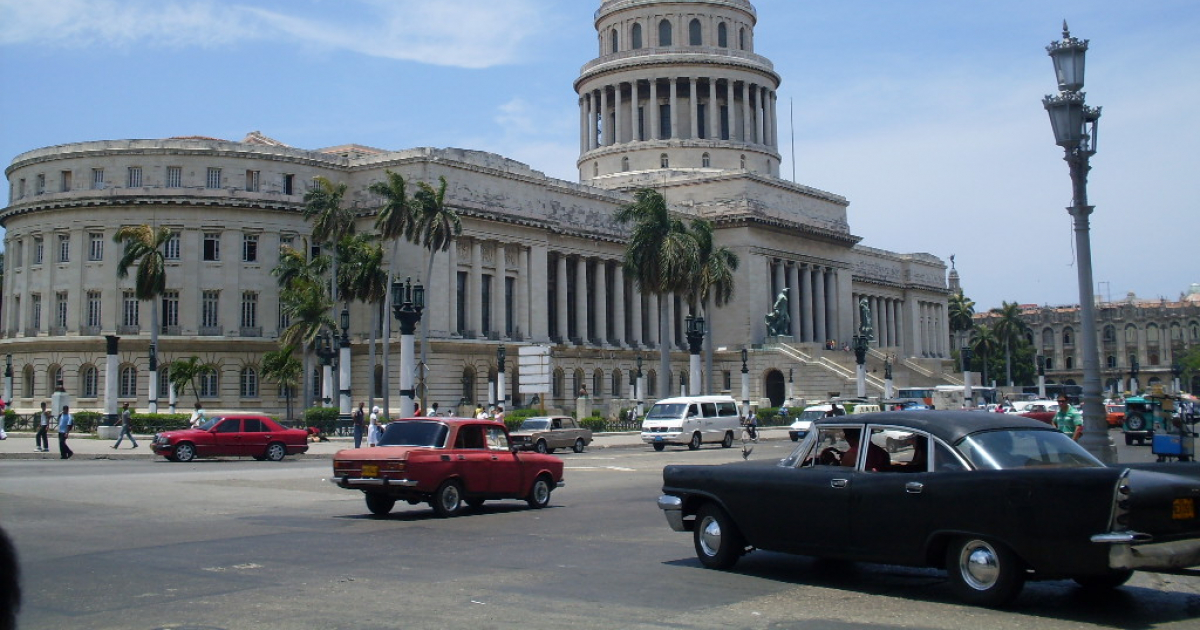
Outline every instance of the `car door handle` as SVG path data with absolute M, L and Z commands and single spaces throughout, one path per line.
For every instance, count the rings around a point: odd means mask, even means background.
M 848 486 L 848 479 L 832 479 L 830 483 L 831 487 L 836 488 L 844 488 Z
M 906 493 L 913 494 L 919 494 L 923 492 L 923 483 L 919 482 L 909 482 L 905 484 L 905 489 Z

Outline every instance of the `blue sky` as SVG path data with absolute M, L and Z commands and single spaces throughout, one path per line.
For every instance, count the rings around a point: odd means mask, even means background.
M 1044 46 L 1060 37 L 1064 17 L 1075 36 L 1089 39 L 1087 103 L 1104 107 L 1090 181 L 1093 263 L 1098 297 L 1176 298 L 1200 279 L 1197 166 L 1200 126 L 1182 115 L 1200 105 L 1200 4 L 1192 0 L 1010 0 L 1003 2 L 932 0 L 758 0 L 757 52 L 771 59 L 782 76 L 780 108 L 785 177 L 848 197 L 851 230 L 867 245 L 894 251 L 955 255 L 965 290 L 981 311 L 1007 301 L 1055 305 L 1078 302 L 1068 174 L 1040 101 L 1057 88 Z M 256 130 L 293 146 L 313 149 L 352 142 L 392 150 L 420 146 L 459 147 L 497 152 L 559 178 L 577 181 L 578 115 L 572 84 L 581 66 L 596 55 L 592 0 L 0 0 L 0 162 L 35 148 L 76 141 L 202 135 L 237 140 Z

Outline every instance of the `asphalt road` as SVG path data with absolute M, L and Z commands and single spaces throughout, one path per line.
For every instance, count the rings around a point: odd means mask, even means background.
M 1030 583 L 1012 609 L 1000 611 L 958 605 L 939 571 L 828 562 L 755 551 L 728 573 L 703 569 L 695 559 L 690 536 L 670 531 L 655 504 L 665 462 L 714 463 L 741 459 L 739 449 L 668 450 L 659 454 L 639 446 L 565 454 L 567 486 L 554 492 L 549 509 L 532 511 L 522 502 L 496 502 L 456 519 L 436 519 L 426 505 L 398 507 L 388 518 L 369 517 L 360 494 L 328 484 L 329 460 L 291 459 L 276 463 L 231 459 L 179 464 L 158 460 L 0 460 L 0 521 L 16 542 L 22 559 L 25 599 L 19 626 L 26 630 L 75 628 L 202 629 L 544 628 L 813 628 L 1196 628 L 1200 622 L 1200 579 L 1138 573 L 1125 588 L 1099 596 L 1089 595 L 1068 582 Z M 786 440 L 760 443 L 752 458 L 779 458 L 792 446 Z

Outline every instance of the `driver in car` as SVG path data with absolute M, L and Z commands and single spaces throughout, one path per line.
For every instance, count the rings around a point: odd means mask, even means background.
M 874 472 L 885 470 L 890 466 L 890 458 L 883 448 L 869 441 L 864 471 Z M 846 452 L 842 454 L 840 462 L 842 466 L 853 467 L 856 462 L 861 441 L 861 429 L 844 429 L 845 438 L 850 445 Z

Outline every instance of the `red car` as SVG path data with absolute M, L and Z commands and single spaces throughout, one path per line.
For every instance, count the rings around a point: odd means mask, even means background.
M 392 422 L 386 426 L 378 447 L 341 450 L 334 457 L 332 483 L 342 488 L 363 491 L 368 509 L 375 515 L 384 515 L 391 511 L 398 499 L 413 505 L 427 501 L 438 517 L 458 516 L 465 504 L 476 509 L 487 500 L 524 499 L 533 509 L 548 506 L 552 489 L 563 486 L 563 461 L 554 456 L 532 452 L 521 452 L 513 446 L 504 424 L 494 421 L 459 418 L 421 417 Z
M 249 456 L 259 460 L 280 461 L 288 454 L 300 454 L 308 451 L 308 432 L 304 430 L 284 428 L 272 419 L 260 414 L 232 414 L 209 419 L 198 428 L 163 432 L 155 435 L 152 446 L 154 452 L 172 461 L 187 462 L 197 457 L 230 456 Z

